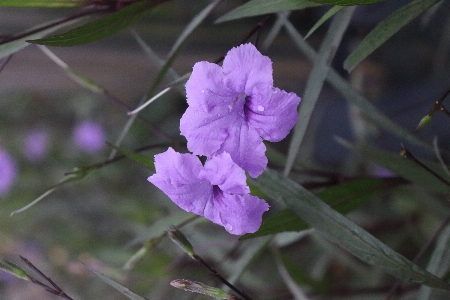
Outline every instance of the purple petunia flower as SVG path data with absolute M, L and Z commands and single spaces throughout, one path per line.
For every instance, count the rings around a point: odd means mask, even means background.
M 0 197 L 6 196 L 13 184 L 17 176 L 18 171 L 16 163 L 12 156 L 0 147 Z
M 73 134 L 73 139 L 78 148 L 88 153 L 95 153 L 101 150 L 105 145 L 105 140 L 106 140 L 104 131 L 100 124 L 93 121 L 85 121 L 76 125 Z
M 198 157 L 191 154 L 181 154 L 170 148 L 165 152 L 155 156 L 155 163 L 156 173 L 147 179 L 164 192 L 175 203 L 184 210 L 203 216 L 215 223 L 224 226 L 229 233 L 240 235 L 247 233 L 252 233 L 258 230 L 262 221 L 262 214 L 270 208 L 265 201 L 249 194 L 250 190 L 246 183 L 245 171 L 235 164 L 228 153 L 223 153 L 207 160 L 203 166 Z
M 46 131 L 41 128 L 31 130 L 25 138 L 23 145 L 23 151 L 25 155 L 28 160 L 36 162 L 41 161 L 44 157 L 47 151 L 48 145 L 48 135 Z
M 192 74 L 186 84 L 187 101 L 189 106 L 180 122 L 180 132 L 186 137 L 188 150 L 195 154 L 211 157 L 227 151 L 235 163 L 248 172 L 253 177 L 259 176 L 267 166 L 267 160 L 263 140 L 275 142 L 282 140 L 294 126 L 298 116 L 297 109 L 300 99 L 295 93 L 288 93 L 273 86 L 272 71 L 272 62 L 268 57 L 264 56 L 251 44 L 245 44 L 230 50 L 225 57 L 222 67 L 208 62 L 199 62 L 194 65 Z

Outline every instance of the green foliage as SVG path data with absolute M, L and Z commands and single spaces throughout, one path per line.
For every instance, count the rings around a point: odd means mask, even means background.
M 217 19 L 217 23 L 234 20 L 242 18 L 255 16 L 279 12 L 286 10 L 297 10 L 320 5 L 311 1 L 303 0 L 276 0 L 272 1 L 258 0 L 252 0 L 240 6 L 234 10 Z
M 21 179 L 16 190 L 0 203 L 0 252 L 13 256 L 34 247 L 17 246 L 25 240 L 38 244 L 49 269 L 58 270 L 53 276 L 66 276 L 66 284 L 85 298 L 114 298 L 104 288 L 104 282 L 129 299 L 177 298 L 184 293 L 169 287 L 169 282 L 180 289 L 222 299 L 236 299 L 232 295 L 203 282 L 209 272 L 253 292 L 252 299 L 282 299 L 299 297 L 304 289 L 313 297 L 333 297 L 336 290 L 382 289 L 392 281 L 386 273 L 407 281 L 422 283 L 420 290 L 413 288 L 411 294 L 421 300 L 436 299 L 450 289 L 447 279 L 449 260 L 448 194 L 450 190 L 448 176 L 443 170 L 448 152 L 435 146 L 441 166 L 429 156 L 419 161 L 377 148 L 375 136 L 356 137 L 353 144 L 337 139 L 353 153 L 332 170 L 315 160 L 313 153 L 318 150 L 313 141 L 323 138 L 309 119 L 313 117 L 320 96 L 326 100 L 331 91 L 323 86 L 327 82 L 364 116 L 358 124 L 365 130 L 375 128 L 394 135 L 399 141 L 420 146 L 420 151 L 431 153 L 427 137 L 419 136 L 379 109 L 374 101 L 355 85 L 361 74 L 352 74 L 349 81 L 331 66 L 331 61 L 349 24 L 354 7 L 347 6 L 376 4 L 382 0 L 251 0 L 237 7 L 220 0 L 158 5 L 166 1 L 128 1 L 34 0 L 26 1 L 0 0 L 0 7 L 72 7 L 92 5 L 62 18 L 33 27 L 21 33 L 6 33 L 0 40 L 0 58 L 6 58 L 32 43 L 56 46 L 70 46 L 89 43 L 116 33 L 122 48 L 131 53 L 134 41 L 128 44 L 128 33 L 119 31 L 135 23 L 134 36 L 155 67 L 147 68 L 151 76 L 137 79 L 147 82 L 144 90 L 137 93 L 142 101 L 134 101 L 136 92 L 123 101 L 112 94 L 102 77 L 97 78 L 74 64 L 70 66 L 46 48 L 40 48 L 76 82 L 95 96 L 80 96 L 84 101 L 64 93 L 56 97 L 65 101 L 44 101 L 45 87 L 37 93 L 26 91 L 15 97 L 1 90 L 0 118 L 4 124 L 1 129 L 11 133 L 11 139 L 0 136 L 0 147 L 12 145 L 15 156 L 21 157 L 19 144 L 26 129 L 44 123 L 48 124 L 59 144 L 52 149 L 51 158 L 36 166 L 20 157 Z M 187 151 L 179 136 L 179 117 L 186 104 L 184 84 L 195 61 L 213 61 L 239 42 L 240 37 L 255 43 L 263 52 L 269 47 L 269 55 L 282 53 L 272 60 L 276 76 L 294 77 L 295 87 L 305 85 L 298 127 L 286 144 L 267 144 L 269 164 L 278 170 L 269 169 L 257 179 L 248 179 L 252 194 L 267 200 L 272 210 L 265 214 L 260 231 L 237 238 L 201 217 L 182 211 L 145 180 L 155 169 L 153 155 L 172 147 Z M 435 0 L 414 0 L 391 14 L 377 25 L 348 57 L 343 66 L 350 71 L 404 27 L 439 1 Z M 112 144 L 112 154 L 101 158 L 80 154 L 68 140 L 72 122 L 97 115 L 101 117 L 112 130 L 107 138 L 119 136 Z M 324 5 L 334 5 L 310 28 L 280 12 L 315 8 Z M 289 68 L 304 56 L 310 61 L 312 70 L 306 85 L 297 71 Z M 0 269 L 28 281 L 30 276 L 8 259 L 0 261 Z M 445 95 L 420 122 L 417 130 L 428 126 L 435 111 L 447 112 L 442 104 Z M 391 178 L 373 178 L 369 162 L 381 166 L 393 173 Z M 84 276 L 73 264 L 81 260 L 103 283 Z M 276 13 L 276 22 L 250 19 L 213 26 L 210 22 L 220 23 Z M 121 87 L 135 84 L 118 69 L 114 71 Z M 130 116 L 130 107 L 138 107 L 152 97 L 161 99 Z M 325 38 L 316 30 L 328 20 L 332 21 Z M 108 109 L 103 99 L 119 104 L 120 112 Z M 282 36 L 272 44 L 269 38 L 261 44 L 256 43 L 269 32 L 270 37 Z M 418 252 L 425 253 L 421 260 L 409 260 Z M 32 205 L 51 195 L 52 199 L 36 206 Z M 173 225 L 183 230 L 183 235 L 169 229 Z M 172 244 L 170 238 L 183 248 L 183 254 Z M 323 239 L 322 235 L 342 247 L 345 251 Z M 47 191 L 27 205 L 28 199 Z M 210 262 L 216 269 L 202 270 Z M 57 185 L 51 185 L 65 173 L 66 175 Z M 95 67 L 97 62 L 89 57 L 88 63 Z M 341 117 L 354 120 L 355 116 L 346 114 Z M 229 11 L 224 14 L 222 5 L 228 5 Z M 5 286 L 0 282 L 0 299 Z M 263 33 L 255 39 L 252 35 L 259 31 Z M 56 31 L 64 33 L 45 38 Z M 170 47 L 163 43 L 168 40 L 174 44 Z M 303 186 L 321 186 L 307 190 Z M 143 18 L 152 8 L 153 14 Z M 361 260 L 373 266 L 361 265 Z M 40 102 L 36 107 L 28 103 Z
M 0 0 L 0 6 L 13 7 L 69 7 L 80 6 L 88 4 L 89 0 Z
M 152 2 L 143 1 L 129 6 L 111 15 L 89 23 L 77 28 L 63 34 L 41 39 L 28 40 L 28 42 L 38 44 L 52 46 L 71 46 L 83 44 L 98 40 L 115 33 L 120 30 L 128 26 L 132 23 L 141 18 L 147 11 L 155 6 Z
M 408 24 L 419 15 L 440 1 L 441 0 L 416 0 L 407 4 L 382 21 L 370 32 L 344 62 L 344 68 L 349 71 L 351 71 L 363 60 L 396 33 L 403 27 Z
M 256 181 L 261 190 L 278 201 L 285 204 L 299 217 L 311 226 L 319 230 L 332 240 L 343 247 L 363 261 L 381 268 L 385 271 L 405 280 L 419 282 L 428 286 L 450 290 L 449 284 L 433 275 L 396 252 L 363 229 L 327 205 L 323 201 L 294 182 L 271 170 L 266 170 Z
M 386 0 L 311 0 L 311 2 L 319 3 L 325 5 L 337 5 L 344 6 L 361 5 L 365 5 L 372 4 L 385 1 Z

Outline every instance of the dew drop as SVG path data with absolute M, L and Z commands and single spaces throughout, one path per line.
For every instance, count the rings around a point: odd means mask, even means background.
M 204 90 L 202 90 L 201 93 L 204 93 Z
M 225 225 L 226 230 L 230 232 L 231 231 L 233 230 L 233 226 L 231 224 L 227 223 Z
M 258 105 L 257 108 L 258 111 L 263 112 L 265 110 L 264 106 L 260 105 Z

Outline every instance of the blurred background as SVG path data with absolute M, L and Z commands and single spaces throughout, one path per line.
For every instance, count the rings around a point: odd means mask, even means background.
M 177 224 L 189 217 L 146 181 L 151 172 L 127 158 L 91 171 L 85 178 L 61 187 L 30 209 L 10 217 L 10 213 L 26 205 L 63 179 L 66 172 L 105 161 L 113 150 L 105 142 L 116 143 L 128 119 L 127 111 L 109 98 L 82 87 L 34 44 L 12 56 L 0 74 L 0 164 L 5 164 L 0 174 L 0 256 L 23 266 L 18 255 L 26 257 L 76 299 L 127 299 L 86 270 L 82 263 L 96 269 L 150 299 L 207 299 L 177 290 L 168 285 L 171 279 L 184 278 L 215 283 L 208 272 L 164 239 L 136 264 L 132 271 L 121 271 L 122 267 L 147 239 L 154 238 L 162 224 Z M 409 24 L 349 74 L 341 68 L 343 61 L 365 35 L 381 20 L 408 1 L 386 1 L 380 4 L 358 8 L 333 62 L 335 68 L 389 117 L 412 132 L 437 99 L 448 89 L 449 9 L 448 1 Z M 164 3 L 128 28 L 104 39 L 80 46 L 48 48 L 75 72 L 91 79 L 131 109 L 135 108 L 156 79 L 158 68 L 137 40 L 137 35 L 163 59 L 187 24 L 210 2 L 177 0 Z M 390 176 L 388 171 L 363 161 L 336 142 L 336 136 L 355 142 L 363 138 L 368 144 L 397 153 L 403 141 L 367 122 L 363 115 L 328 84 L 321 94 L 298 158 L 304 166 L 350 176 L 362 175 Z M 173 64 L 173 69 L 181 76 L 191 71 L 195 62 L 217 60 L 233 47 L 239 45 L 246 36 L 265 16 L 215 24 L 215 20 L 245 1 L 224 1 L 190 37 Z M 186 107 L 182 84 L 180 90 L 173 90 L 143 110 L 121 144 L 126 150 L 151 145 L 162 145 L 145 152 L 149 157 L 164 150 L 170 145 L 184 140 L 179 134 L 179 120 Z M 262 238 L 242 242 L 210 222 L 198 219 L 183 231 L 191 239 L 197 250 L 227 275 L 234 275 L 243 263 L 242 255 L 269 241 Z M 273 60 L 274 86 L 302 95 L 312 65 L 294 44 L 283 28 L 269 46 L 258 48 Z M 291 299 L 284 282 L 272 276 L 277 267 L 273 260 L 265 258 L 266 247 L 254 259 L 241 278 L 241 284 L 258 299 Z M 339 260 L 323 269 L 316 268 L 316 289 L 322 291 L 325 299 L 371 299 L 369 294 L 345 294 L 346 289 L 362 287 L 354 271 L 364 267 L 358 265 L 349 271 Z M 0 8 L 0 35 L 16 34 L 37 25 L 71 13 L 74 9 Z M 0 271 L 0 299 L 59 299 L 36 286 Z M 303 244 L 299 253 L 286 235 L 280 243 L 286 246 L 286 260 L 295 261 L 306 271 L 308 262 L 323 260 L 321 242 Z M 450 145 L 449 117 L 439 113 L 417 136 L 431 144 L 438 135 L 439 146 L 446 150 Z M 310 8 L 290 13 L 289 19 L 304 36 L 326 10 L 322 8 Z M 386 291 L 390 276 L 377 274 L 373 279 L 368 278 L 363 282 Z M 317 50 L 327 29 L 326 23 L 306 40 Z M 263 45 L 275 20 L 272 15 L 260 30 L 259 45 Z M 270 146 L 286 155 L 289 143 L 288 139 Z M 409 149 L 423 159 L 434 157 L 409 144 Z M 417 244 L 410 240 L 406 251 L 417 251 Z M 422 229 L 436 225 L 431 219 Z M 375 204 L 370 211 L 376 215 L 379 211 Z M 398 235 L 385 238 L 394 243 Z M 165 79 L 162 87 L 171 82 Z

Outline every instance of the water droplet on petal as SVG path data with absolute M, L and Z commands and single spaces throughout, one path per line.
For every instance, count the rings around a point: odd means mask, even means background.
M 202 90 L 201 93 L 204 93 L 204 90 Z
M 231 224 L 227 223 L 226 222 L 225 226 L 224 226 L 227 231 L 231 232 L 233 230 L 233 226 Z
M 265 110 L 264 106 L 260 105 L 258 105 L 257 108 L 258 111 L 263 112 Z

